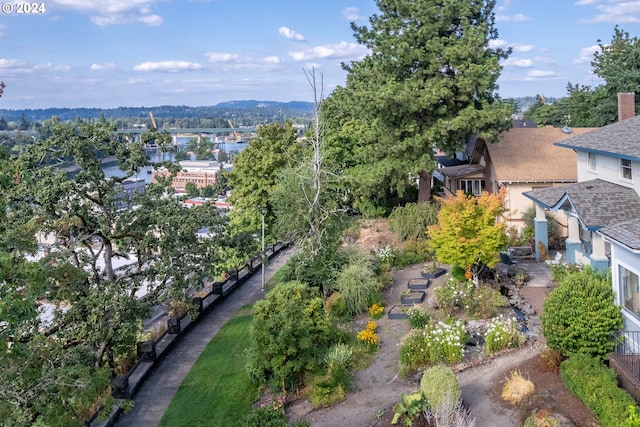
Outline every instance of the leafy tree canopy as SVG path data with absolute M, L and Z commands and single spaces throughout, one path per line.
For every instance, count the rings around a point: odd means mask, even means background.
M 471 269 L 475 279 L 483 265 L 494 267 L 498 260 L 499 252 L 504 249 L 507 241 L 506 230 L 506 222 L 496 220 L 506 212 L 504 205 L 505 190 L 503 188 L 498 194 L 483 193 L 480 197 L 468 196 L 459 189 L 455 197 L 445 198 L 438 198 L 441 206 L 438 216 L 438 224 L 430 227 L 428 231 L 437 259 L 445 263 Z

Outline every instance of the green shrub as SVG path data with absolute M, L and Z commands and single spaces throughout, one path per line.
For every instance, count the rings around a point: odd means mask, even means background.
M 361 263 L 348 264 L 339 274 L 336 281 L 335 287 L 344 300 L 347 313 L 354 315 L 366 311 L 376 297 L 379 292 L 379 283 L 374 273 L 372 265 L 365 265 Z
M 412 329 L 422 329 L 427 325 L 431 318 L 429 314 L 423 311 L 416 307 L 412 307 L 407 311 L 409 323 Z
M 327 407 L 344 400 L 345 396 L 345 392 L 343 386 L 340 384 L 334 384 L 334 382 L 330 380 L 320 382 L 320 383 L 313 385 L 310 395 L 310 399 L 314 408 Z
M 436 408 L 442 406 L 446 399 L 450 399 L 454 401 L 459 401 L 461 394 L 461 390 L 455 373 L 449 368 L 443 365 L 437 365 L 425 370 L 420 381 L 420 390 L 427 399 L 427 403 L 430 408 Z
M 624 390 L 619 387 L 616 375 L 612 369 L 605 366 L 600 359 L 584 354 L 574 354 L 561 363 L 560 370 L 563 381 L 568 390 L 574 394 L 587 406 L 602 425 L 607 427 L 628 426 L 627 422 L 638 409 L 635 400 Z
M 284 412 L 284 411 L 267 406 L 267 407 L 256 408 L 246 415 L 239 424 L 239 427 L 254 427 L 258 426 L 263 427 L 288 427 L 288 419 Z
M 400 269 L 409 266 L 423 262 L 427 259 L 423 254 L 416 253 L 406 249 L 401 252 L 397 253 L 393 263 L 393 266 Z
M 317 353 L 325 348 L 328 343 L 330 323 L 323 308 L 323 301 L 314 289 L 295 281 L 276 285 L 263 299 L 255 303 L 253 321 L 251 328 L 251 345 L 247 353 L 247 370 L 251 378 L 260 383 L 278 382 L 285 393 L 285 385 L 290 382 L 301 382 L 303 374 L 317 367 Z
M 408 203 L 404 206 L 399 206 L 395 207 L 389 216 L 389 227 L 391 231 L 395 232 L 399 239 L 406 241 L 412 239 L 418 240 L 427 238 L 427 230 L 428 226 L 436 224 L 438 221 L 439 204 L 435 203 L 423 202 L 425 203 Z
M 412 427 L 414 418 L 423 413 L 427 408 L 426 400 L 422 393 L 419 391 L 412 393 L 404 393 L 402 396 L 401 401 L 396 404 L 393 408 L 394 414 L 391 424 L 396 425 L 401 419 L 405 427 Z
M 563 356 L 567 357 L 575 353 L 583 353 L 599 357 L 603 357 L 613 349 L 615 343 L 611 333 L 622 328 L 623 322 L 620 308 L 614 304 L 614 294 L 609 276 L 603 273 L 595 273 L 589 266 L 582 271 L 569 273 L 548 296 L 543 305 L 543 313 L 541 317 L 542 331 L 549 347 L 560 352 Z

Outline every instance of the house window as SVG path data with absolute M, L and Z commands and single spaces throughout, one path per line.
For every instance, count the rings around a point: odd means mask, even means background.
M 620 287 L 621 285 L 620 293 L 624 307 L 640 317 L 640 293 L 638 275 L 619 265 L 620 273 Z
M 597 169 L 597 154 L 595 153 L 589 152 L 588 155 L 588 169 L 592 171 L 596 171 Z
M 472 194 L 476 196 L 480 196 L 485 189 L 486 184 L 484 179 L 460 179 L 459 182 L 459 189 L 468 194 Z
M 632 180 L 632 165 L 631 160 L 625 159 L 620 159 L 620 173 L 622 178 L 626 180 Z

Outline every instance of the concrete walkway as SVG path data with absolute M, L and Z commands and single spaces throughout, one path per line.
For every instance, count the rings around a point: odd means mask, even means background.
M 261 270 L 257 272 L 238 288 L 233 294 L 229 296 L 210 313 L 199 320 L 189 332 L 183 336 L 177 344 L 150 376 L 135 395 L 134 408 L 126 414 L 121 415 L 114 425 L 122 427 L 154 427 L 158 425 L 164 413 L 180 385 L 202 352 L 225 323 L 242 307 L 262 299 L 265 293 L 261 291 Z M 292 254 L 293 249 L 287 248 L 270 260 L 270 264 L 265 269 L 265 281 L 269 280 L 286 262 Z

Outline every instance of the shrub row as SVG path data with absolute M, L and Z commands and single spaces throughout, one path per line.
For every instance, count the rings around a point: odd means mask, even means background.
M 619 387 L 615 372 L 603 364 L 600 359 L 583 354 L 576 354 L 561 363 L 560 370 L 563 381 L 567 388 L 579 398 L 591 411 L 603 426 L 614 427 L 618 426 L 623 427 L 631 425 L 627 422 L 632 412 L 636 413 L 638 409 L 635 401 L 626 391 Z

